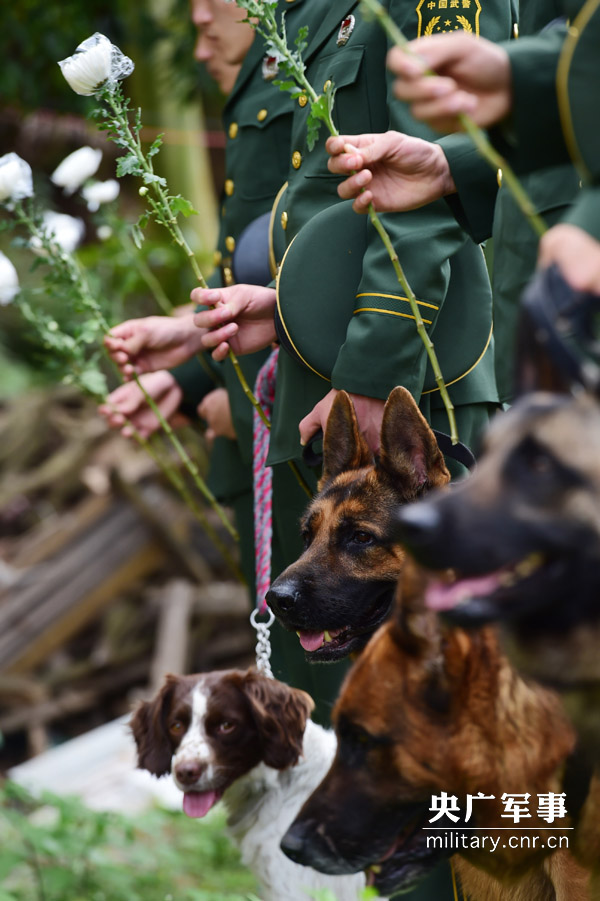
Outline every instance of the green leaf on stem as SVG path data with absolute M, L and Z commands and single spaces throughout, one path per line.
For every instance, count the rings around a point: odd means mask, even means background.
M 180 195 L 170 196 L 169 200 L 172 211 L 176 214 L 181 213 L 187 218 L 192 215 L 199 215 L 198 211 L 193 206 L 189 200 Z
M 144 173 L 136 157 L 132 154 L 121 157 L 117 160 L 117 176 L 122 177 L 126 175 L 131 175 L 142 176 Z

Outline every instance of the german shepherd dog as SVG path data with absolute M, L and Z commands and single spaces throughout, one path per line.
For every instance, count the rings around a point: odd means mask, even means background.
M 592 397 L 536 393 L 523 397 L 511 410 L 496 417 L 488 431 L 483 454 L 473 475 L 445 497 L 440 495 L 398 512 L 397 536 L 430 571 L 452 567 L 452 577 L 433 578 L 426 591 L 426 603 L 456 625 L 477 626 L 498 618 L 507 622 L 511 659 L 521 670 L 569 694 L 569 709 L 576 719 L 578 732 L 599 756 L 600 750 L 600 481 L 600 406 Z
M 384 409 L 380 452 L 376 461 L 360 432 L 352 402 L 345 392 L 339 392 L 331 409 L 324 438 L 323 471 L 318 493 L 306 511 L 302 524 L 305 549 L 299 559 L 275 579 L 266 597 L 268 604 L 284 627 L 297 632 L 308 659 L 313 662 L 334 661 L 360 650 L 389 614 L 397 581 L 405 558 L 404 550 L 392 536 L 391 528 L 397 506 L 416 500 L 433 487 L 445 485 L 451 478 L 434 435 L 408 391 L 401 386 L 391 392 Z
M 538 805 L 537 793 L 559 792 L 561 767 L 574 746 L 574 736 L 557 695 L 541 686 L 524 682 L 502 654 L 492 630 L 467 631 L 443 626 L 435 614 L 423 608 L 423 576 L 407 561 L 400 600 L 391 619 L 380 628 L 348 674 L 332 715 L 339 743 L 332 767 L 283 838 L 282 849 L 295 861 L 333 875 L 367 870 L 370 883 L 386 895 L 413 886 L 441 857 L 459 853 L 453 860 L 467 896 L 482 901 L 504 898 L 513 901 L 581 901 L 588 898 L 589 875 L 557 841 L 571 832 L 550 830 Z M 462 844 L 452 827 L 458 825 L 445 817 L 432 825 L 432 798 L 444 792 L 463 810 L 468 796 L 472 797 L 472 816 L 461 820 Z M 503 793 L 531 800 L 525 833 L 505 815 Z M 508 842 L 512 822 L 516 836 L 539 834 L 537 842 Z M 570 826 L 568 819 L 555 820 L 553 827 Z M 563 849 L 552 853 L 549 838 Z

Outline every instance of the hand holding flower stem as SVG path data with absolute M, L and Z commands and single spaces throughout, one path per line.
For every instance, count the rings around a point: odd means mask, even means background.
M 32 201 L 25 202 L 33 193 L 30 166 L 13 153 L 0 158 L 0 204 L 4 202 L 13 214 L 16 222 L 25 227 L 49 264 L 54 290 L 60 290 L 66 300 L 72 298 L 74 312 L 90 312 L 92 325 L 84 338 L 75 339 L 71 336 L 62 334 L 56 322 L 35 312 L 25 300 L 20 303 L 24 316 L 36 327 L 42 338 L 57 354 L 69 357 L 72 379 L 87 393 L 103 399 L 103 376 L 96 370 L 90 371 L 81 345 L 99 336 L 108 334 L 111 328 L 90 288 L 84 273 L 75 258 L 61 247 L 54 234 L 45 228 L 41 216 L 36 211 Z M 238 540 L 237 532 L 201 477 L 200 473 L 158 408 L 138 381 L 139 386 L 183 464 L 190 474 L 196 486 L 216 512 L 222 523 L 234 540 Z M 173 472 L 165 471 L 169 480 L 175 485 Z M 218 548 L 224 548 L 216 535 Z M 208 531 L 214 533 L 209 523 Z
M 536 235 L 540 237 L 548 230 L 543 218 L 538 215 L 532 202 L 512 169 L 505 159 L 497 152 L 488 139 L 485 133 L 473 120 L 467 113 L 459 113 L 457 117 L 465 131 L 471 139 L 479 152 L 496 172 L 501 171 L 503 181 Z M 384 7 L 376 0 L 361 0 L 361 5 L 377 19 L 395 45 L 400 47 L 407 53 L 415 55 L 411 48 L 410 43 Z M 426 69 L 424 75 L 435 75 L 436 73 L 430 69 Z
M 295 42 L 297 48 L 294 52 L 288 47 L 284 16 L 282 16 L 281 33 L 276 18 L 276 4 L 269 0 L 236 0 L 238 6 L 245 9 L 249 16 L 248 20 L 264 38 L 277 57 L 285 75 L 293 81 L 279 81 L 281 90 L 289 90 L 294 97 L 304 93 L 310 105 L 307 142 L 310 151 L 314 147 L 321 122 L 324 122 L 331 135 L 340 135 L 332 119 L 335 87 L 332 82 L 326 86 L 323 95 L 318 96 L 306 77 L 302 53 L 306 46 L 307 28 L 301 28 Z M 368 207 L 369 218 L 385 246 L 393 266 L 396 276 L 406 295 L 415 321 L 418 333 L 425 347 L 448 417 L 452 444 L 459 442 L 453 404 L 446 387 L 433 343 L 427 331 L 419 309 L 417 299 L 408 281 L 391 240 L 372 203 Z

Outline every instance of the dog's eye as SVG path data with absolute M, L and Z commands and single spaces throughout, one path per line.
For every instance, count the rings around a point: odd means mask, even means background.
M 310 530 L 307 529 L 302 531 L 302 537 L 304 550 L 306 550 L 310 545 L 312 541 L 312 534 Z
M 224 721 L 219 723 L 217 727 L 217 732 L 222 735 L 226 735 L 232 733 L 236 728 L 236 724 L 230 721 Z
M 365 545 L 373 541 L 373 535 L 367 531 L 361 530 L 356 530 L 352 536 L 352 540 L 360 544 Z
M 172 735 L 176 736 L 180 736 L 184 731 L 184 725 L 182 721 L 178 720 L 173 720 L 169 725 L 169 731 Z

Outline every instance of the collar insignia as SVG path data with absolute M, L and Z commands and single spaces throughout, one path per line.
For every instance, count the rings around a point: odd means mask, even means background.
M 278 56 L 268 54 L 263 58 L 262 65 L 262 75 L 264 80 L 269 81 L 273 80 L 277 75 L 279 71 L 279 67 Z
M 343 19 L 337 37 L 337 45 L 342 46 L 347 43 L 355 27 L 355 18 L 353 15 L 349 15 Z

